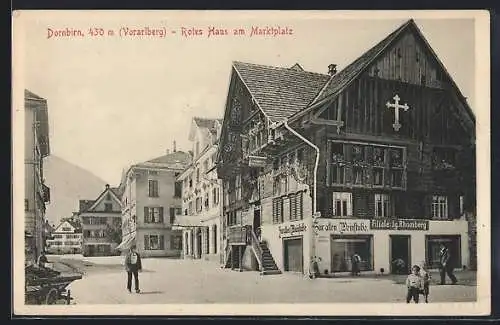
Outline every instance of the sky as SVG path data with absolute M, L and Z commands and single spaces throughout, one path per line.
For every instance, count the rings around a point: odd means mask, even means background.
M 176 140 L 178 150 L 191 150 L 188 134 L 192 116 L 222 117 L 226 98 L 232 60 L 286 67 L 299 63 L 305 70 L 326 74 L 330 63 L 337 63 L 339 71 L 410 18 L 414 18 L 416 23 L 474 110 L 475 106 L 475 20 L 468 18 L 430 19 L 406 14 L 388 18 L 378 15 L 363 16 L 291 15 L 272 14 L 265 16 L 254 13 L 243 16 L 233 13 L 215 17 L 205 12 L 189 15 L 161 12 L 147 14 L 100 15 L 93 13 L 75 15 L 63 12 L 56 15 L 43 15 L 31 16 L 23 22 L 23 61 L 25 88 L 48 100 L 51 153 L 90 171 L 112 185 L 118 185 L 122 170 L 135 163 L 148 160 L 165 154 Z M 82 29 L 86 34 L 90 26 L 118 31 L 121 27 L 142 28 L 147 27 L 178 31 L 163 38 L 105 36 L 101 37 L 47 38 L 47 29 Z M 227 29 L 278 26 L 292 28 L 294 34 L 277 37 L 222 36 L 206 37 L 209 26 Z M 181 27 L 203 29 L 204 36 L 183 37 Z

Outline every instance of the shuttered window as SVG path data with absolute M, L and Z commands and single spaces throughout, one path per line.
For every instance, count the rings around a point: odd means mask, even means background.
M 144 207 L 144 222 L 147 223 L 163 223 L 164 221 L 163 211 L 163 207 Z
M 290 221 L 302 220 L 303 218 L 303 193 L 301 192 L 290 195 L 289 199 L 290 205 Z
M 283 199 L 281 198 L 275 198 L 277 199 L 273 199 L 273 223 L 282 223 L 283 221 Z

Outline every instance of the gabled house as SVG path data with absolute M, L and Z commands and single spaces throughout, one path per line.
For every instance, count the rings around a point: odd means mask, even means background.
M 321 273 L 346 272 L 351 270 L 351 257 L 355 252 L 362 257 L 361 270 L 369 272 L 395 271 L 393 261 L 402 260 L 406 267 L 424 261 L 432 268 L 437 266 L 439 243 L 445 243 L 452 251 L 455 268 L 469 265 L 469 243 L 464 212 L 475 212 L 475 117 L 466 100 L 414 22 L 409 20 L 338 73 L 335 63 L 328 67 L 328 75 L 306 72 L 297 64 L 288 69 L 238 62 L 233 63 L 217 160 L 217 172 L 223 183 L 224 234 L 227 244 L 224 251 L 226 267 L 259 270 L 264 273 L 277 271 L 308 272 L 314 256 L 322 258 L 319 266 Z
M 69 220 L 63 220 L 55 229 L 52 234 L 51 239 L 46 240 L 46 252 L 53 254 L 77 254 L 81 253 L 82 243 L 82 231 L 81 227 L 77 224 Z
M 120 189 L 111 187 L 107 184 L 104 190 L 99 194 L 95 200 L 80 200 L 78 216 L 81 221 L 83 234 L 82 253 L 85 256 L 106 256 L 119 254 L 115 248 L 120 244 L 122 231 L 121 222 L 121 194 Z
M 176 150 L 174 141 L 173 152 L 167 151 L 166 155 L 155 158 L 148 161 L 132 165 L 123 175 L 120 186 L 122 207 L 122 241 L 116 249 L 125 250 L 135 244 L 142 257 L 180 257 L 182 250 L 182 231 L 175 228 L 175 216 L 182 214 L 181 193 L 181 188 L 175 181 L 180 174 L 191 162 L 191 154 Z
M 183 230 L 183 258 L 200 258 L 219 261 L 222 238 L 221 233 L 220 184 L 215 169 L 215 165 L 218 141 L 222 124 L 222 119 L 214 119 L 194 117 L 192 121 L 188 139 L 192 143 L 193 161 L 177 178 L 178 186 L 182 188 L 182 214 L 176 216 L 175 226 Z

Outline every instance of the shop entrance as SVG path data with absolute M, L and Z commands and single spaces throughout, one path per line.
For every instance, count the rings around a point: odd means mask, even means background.
M 391 267 L 391 273 L 396 274 L 408 274 L 411 267 L 411 236 L 407 235 L 390 235 L 391 247 L 390 253 Z
M 298 272 L 303 273 L 303 238 L 294 238 L 292 239 L 287 239 L 283 241 L 284 253 L 284 271 Z

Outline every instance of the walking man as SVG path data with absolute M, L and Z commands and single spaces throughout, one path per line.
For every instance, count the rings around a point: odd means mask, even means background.
M 453 273 L 453 266 L 450 260 L 451 257 L 450 252 L 446 246 L 443 243 L 439 246 L 441 246 L 440 255 L 440 269 L 441 285 L 444 285 L 446 282 L 446 274 L 451 280 L 453 285 L 457 283 L 457 279 Z
M 131 292 L 132 284 L 132 276 L 134 277 L 135 283 L 135 292 L 140 294 L 139 283 L 138 273 L 142 270 L 141 256 L 137 253 L 135 244 L 130 249 L 125 258 L 125 265 L 127 273 L 127 288 L 129 292 Z

